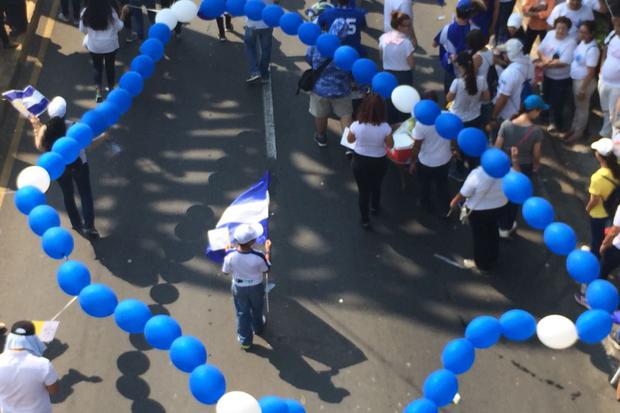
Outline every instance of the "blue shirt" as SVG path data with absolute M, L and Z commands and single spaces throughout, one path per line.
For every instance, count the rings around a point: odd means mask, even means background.
M 339 98 L 347 96 L 351 93 L 351 78 L 350 73 L 337 68 L 333 62 L 330 62 L 321 73 L 314 86 L 313 92 L 322 97 L 327 98 Z M 323 57 L 315 46 L 308 47 L 306 55 L 306 61 L 310 64 L 313 69 L 317 69 L 327 59 Z
M 439 55 L 441 64 L 444 69 L 450 73 L 454 74 L 453 64 L 450 60 L 450 55 L 456 55 L 462 51 L 467 50 L 466 37 L 470 30 L 477 28 L 471 24 L 459 25 L 456 20 L 447 25 L 435 36 L 434 40 L 439 46 Z
M 318 24 L 328 30 L 336 20 L 341 19 L 347 24 L 347 29 L 346 36 L 342 41 L 342 45 L 348 45 L 355 48 L 361 55 L 365 55 L 365 49 L 361 43 L 361 32 L 366 26 L 366 11 L 358 8 L 347 8 L 338 7 L 334 8 L 328 9 L 321 13 L 318 19 Z
M 471 18 L 471 21 L 481 30 L 485 37 L 490 35 L 489 31 L 492 20 L 495 4 L 495 0 L 486 0 L 485 3 L 486 7 L 486 11 L 481 11 Z

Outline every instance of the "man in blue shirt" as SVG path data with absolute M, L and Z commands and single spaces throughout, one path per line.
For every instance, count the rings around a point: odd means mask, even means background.
M 349 0 L 337 0 L 336 7 L 325 10 L 319 15 L 318 24 L 325 30 L 329 30 L 335 20 L 341 20 L 346 23 L 347 27 L 346 37 L 342 41 L 342 45 L 348 45 L 355 48 L 361 56 L 365 56 L 366 52 L 361 43 L 361 32 L 366 26 L 366 11 L 362 9 L 351 7 Z
M 433 43 L 433 47 L 439 47 L 439 55 L 441 64 L 444 69 L 444 92 L 447 96 L 451 84 L 455 77 L 453 62 L 458 53 L 467 49 L 466 37 L 469 31 L 477 27 L 469 22 L 474 10 L 471 0 L 459 0 L 456 9 L 456 17 L 453 22 L 446 25 L 435 37 Z

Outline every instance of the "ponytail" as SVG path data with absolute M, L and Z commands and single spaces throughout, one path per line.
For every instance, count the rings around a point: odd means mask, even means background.
M 478 92 L 477 81 L 477 77 L 473 62 L 472 55 L 468 52 L 464 51 L 459 53 L 456 60 L 459 65 L 465 69 L 464 78 L 466 92 L 470 95 L 476 95 Z
M 613 153 L 609 153 L 611 154 L 602 157 L 605 161 L 606 166 L 611 170 L 613 176 L 616 181 L 620 181 L 620 163 L 619 165 L 618 160 L 616 157 Z

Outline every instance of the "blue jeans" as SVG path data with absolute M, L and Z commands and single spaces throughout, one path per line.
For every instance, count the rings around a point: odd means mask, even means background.
M 129 5 L 132 6 L 131 11 L 132 25 L 133 31 L 137 34 L 140 39 L 144 39 L 145 35 L 145 30 L 142 10 L 141 8 L 143 4 L 147 9 L 155 9 L 156 5 L 156 0 L 129 0 Z M 154 24 L 155 18 L 155 12 L 147 12 L 150 22 Z
M 260 334 L 263 329 L 263 311 L 265 288 L 263 283 L 254 286 L 242 287 L 233 282 L 231 290 L 233 295 L 233 299 L 236 311 L 237 323 L 237 337 L 240 343 L 244 345 L 252 345 L 253 333 Z
M 269 73 L 269 66 L 271 59 L 271 52 L 273 32 L 272 28 L 259 29 L 247 28 L 246 26 L 244 38 L 245 51 L 247 56 L 250 69 L 250 75 L 259 75 L 262 77 L 267 77 Z M 259 46 L 260 48 L 260 60 L 259 57 Z

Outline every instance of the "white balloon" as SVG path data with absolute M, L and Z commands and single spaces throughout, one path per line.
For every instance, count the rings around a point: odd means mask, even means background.
M 17 188 L 19 189 L 26 186 L 33 186 L 45 193 L 48 189 L 50 185 L 51 180 L 49 175 L 47 171 L 43 168 L 39 166 L 29 166 L 20 172 L 17 178 Z
M 171 31 L 175 28 L 178 22 L 176 17 L 172 10 L 168 8 L 164 8 L 157 12 L 155 19 L 156 23 L 162 23 L 166 25 Z
M 198 11 L 198 7 L 193 0 L 180 0 L 173 4 L 170 9 L 180 23 L 188 23 L 197 17 Z
M 411 86 L 407 85 L 400 85 L 395 88 L 392 92 L 391 96 L 391 100 L 393 104 L 399 111 L 404 113 L 411 114 L 415 105 L 420 101 L 420 96 L 416 89 Z
M 218 400 L 216 407 L 216 413 L 261 413 L 261 408 L 257 400 L 247 393 L 239 391 L 233 391 L 225 394 Z
M 540 341 L 546 346 L 553 349 L 560 350 L 567 349 L 576 343 L 578 339 L 578 334 L 575 324 L 569 319 L 560 315 L 549 315 L 540 320 L 537 325 L 537 335 Z

